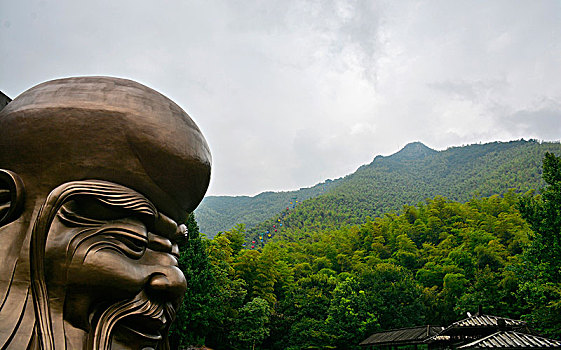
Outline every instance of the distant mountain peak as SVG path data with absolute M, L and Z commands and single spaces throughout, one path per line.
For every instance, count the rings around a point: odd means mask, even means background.
M 283 229 L 292 225 L 293 230 L 320 230 L 349 225 L 364 223 L 368 217 L 373 218 L 389 212 L 397 212 L 404 205 L 414 205 L 439 194 L 450 200 L 464 202 L 470 200 L 475 194 L 482 197 L 505 193 L 512 188 L 521 193 L 544 186 L 540 171 L 541 158 L 546 151 L 561 155 L 561 142 L 543 142 L 519 140 L 451 147 L 441 151 L 432 150 L 420 142 L 409 143 L 398 152 L 389 156 L 378 155 L 373 162 L 361 166 L 357 171 L 342 178 L 318 184 L 312 187 L 289 192 L 268 192 L 252 197 L 207 196 L 195 212 L 200 230 L 212 238 L 217 232 L 229 230 L 239 223 L 246 223 L 249 232 L 257 233 L 262 232 L 259 225 L 268 225 L 273 221 L 278 222 L 280 215 L 297 200 L 301 202 L 310 201 L 299 209 L 290 210 L 291 219 L 284 222 Z
M 408 144 L 396 153 L 388 157 L 396 160 L 414 160 L 421 159 L 427 156 L 438 152 L 430 148 L 418 141 L 412 142 Z

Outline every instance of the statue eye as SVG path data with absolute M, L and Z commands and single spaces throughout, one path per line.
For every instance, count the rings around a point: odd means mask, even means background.
M 136 213 L 133 211 L 118 207 L 108 205 L 90 196 L 84 196 L 72 200 L 64 204 L 58 214 L 59 218 L 69 225 L 74 226 L 81 226 L 90 227 L 102 225 L 106 223 L 111 222 L 126 220 L 130 218 L 137 218 L 140 220 L 150 222 L 150 218 L 143 214 Z
M 126 209 L 114 206 L 110 206 L 92 197 L 82 197 L 84 198 L 79 198 L 71 202 L 75 212 L 82 215 L 95 220 L 106 221 L 110 221 L 125 218 L 131 215 L 132 213 Z
M 96 239 L 104 246 L 108 246 L 113 247 L 113 249 L 134 259 L 142 257 L 148 245 L 148 240 L 144 234 L 146 233 L 144 226 L 140 227 L 138 225 L 132 226 L 125 223 L 108 223 L 95 232 Z
M 135 253 L 143 253 L 145 250 L 147 246 L 148 242 L 144 240 L 135 238 L 131 238 L 130 236 L 126 235 L 116 235 L 116 237 L 115 238 L 126 245 L 128 249 L 132 250 Z
M 148 245 L 149 240 L 146 226 L 137 220 L 131 219 L 122 219 L 124 220 L 114 221 L 105 224 L 99 232 L 99 234 L 103 234 L 110 235 L 122 242 L 128 247 L 134 250 L 144 250 Z

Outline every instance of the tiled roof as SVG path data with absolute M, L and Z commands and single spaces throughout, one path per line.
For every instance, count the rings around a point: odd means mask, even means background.
M 467 335 L 469 334 L 474 335 L 478 334 L 485 336 L 502 327 L 507 328 L 504 330 L 520 330 L 527 326 L 527 322 L 497 316 L 489 315 L 477 314 L 475 315 L 455 322 L 448 326 L 439 334 L 440 336 L 457 335 Z M 432 338 L 427 340 L 430 342 L 443 339 Z M 498 323 L 504 323 L 501 325 Z
M 420 327 L 414 327 L 391 330 L 375 333 L 359 344 L 363 346 L 371 345 L 402 344 L 411 344 L 420 343 L 429 337 L 436 335 L 444 329 L 444 327 L 436 326 L 422 326 Z
M 492 349 L 496 348 L 505 349 L 561 349 L 561 341 L 545 338 L 538 336 L 512 331 L 501 331 L 478 340 L 458 347 L 458 349 Z
M 468 318 L 454 322 L 447 328 L 456 327 L 470 327 L 485 326 L 489 327 L 498 326 L 498 320 L 501 319 L 505 321 L 505 326 L 522 326 L 526 325 L 526 322 L 497 316 L 489 315 L 475 315 Z
M 439 334 L 429 338 L 424 342 L 431 343 L 435 342 L 450 341 L 455 336 L 476 336 L 483 337 L 493 333 L 499 330 L 518 331 L 528 331 L 527 323 L 523 321 L 506 318 L 492 315 L 477 314 L 464 319 L 460 320 L 453 323 L 447 327 Z

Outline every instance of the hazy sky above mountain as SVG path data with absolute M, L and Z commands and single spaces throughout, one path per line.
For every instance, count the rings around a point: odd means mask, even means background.
M 202 129 L 213 153 L 213 175 L 209 194 L 251 195 L 268 190 L 291 190 L 346 175 L 380 154 L 388 156 L 414 140 L 436 149 L 480 142 L 520 139 L 561 140 L 561 1 L 447 1 L 230 1 L 58 0 L 54 1 L 0 0 L 0 90 L 13 98 L 31 86 L 54 78 L 88 75 L 110 75 L 136 80 L 165 94 L 185 109 Z

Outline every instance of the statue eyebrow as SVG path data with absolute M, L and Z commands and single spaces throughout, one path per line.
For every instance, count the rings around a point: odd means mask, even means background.
M 169 239 L 173 242 L 182 239 L 185 235 L 185 225 L 178 226 L 176 222 L 162 213 L 159 212 L 153 203 L 141 194 L 127 187 L 121 185 L 94 180 L 89 183 L 90 194 L 99 201 L 107 205 L 124 209 L 132 212 L 146 215 L 153 220 L 149 228 L 153 233 Z
M 118 207 L 134 212 L 148 215 L 152 217 L 158 217 L 158 212 L 156 208 L 147 198 L 136 192 L 127 188 L 123 187 L 121 193 L 114 193 L 108 194 L 104 193 L 95 195 L 95 198 L 102 202 L 111 206 Z

